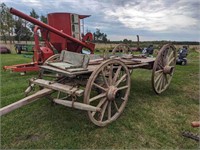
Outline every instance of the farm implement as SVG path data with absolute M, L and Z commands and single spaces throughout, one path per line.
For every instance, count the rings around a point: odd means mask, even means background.
M 88 15 L 81 15 L 69 13 L 52 13 L 48 14 L 48 24 L 41 22 L 36 19 L 25 14 L 13 8 L 10 8 L 10 13 L 11 13 L 24 19 L 36 25 L 34 29 L 34 40 L 35 44 L 33 49 L 34 53 L 33 59 L 31 63 L 14 65 L 10 66 L 4 66 L 3 68 L 6 70 L 10 70 L 14 72 L 18 72 L 37 71 L 39 70 L 39 66 L 43 64 L 48 58 L 55 54 L 60 53 L 61 53 L 61 51 L 65 49 L 80 53 L 83 47 L 89 49 L 93 54 L 94 50 L 94 44 L 90 42 L 92 39 L 92 34 L 90 33 L 81 36 L 80 27 L 81 25 L 80 20 L 90 16 Z M 39 41 L 39 30 L 44 41 L 44 46 L 40 46 L 42 45 Z
M 138 55 L 133 55 L 132 52 L 128 46 L 124 44 L 120 44 L 109 53 L 103 56 L 95 54 L 81 54 L 81 48 L 86 47 L 93 53 L 93 44 L 87 42 L 83 42 L 65 34 L 65 33 L 52 29 L 51 31 L 55 33 L 55 30 L 57 34 L 72 41 L 67 49 L 68 50 L 61 50 L 59 54 L 53 55 L 46 59 L 42 65 L 38 66 L 40 68 L 38 77 L 30 79 L 28 88 L 25 90 L 25 94 L 30 95 L 14 103 L 0 109 L 0 116 L 4 115 L 18 108 L 44 97 L 49 99 L 54 103 L 73 108 L 87 111 L 89 119 L 97 126 L 105 126 L 114 121 L 121 115 L 127 103 L 131 86 L 131 75 L 134 69 L 138 68 L 152 70 L 152 86 L 155 93 L 159 94 L 165 91 L 169 86 L 174 73 L 176 62 L 176 48 L 171 44 L 165 44 L 160 50 L 156 58 L 145 57 Z M 38 87 L 38 91 L 34 93 L 33 92 L 34 87 Z

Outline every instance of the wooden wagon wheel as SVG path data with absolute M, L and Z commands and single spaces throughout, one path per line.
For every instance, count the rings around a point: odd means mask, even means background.
M 47 64 L 49 62 L 54 62 L 59 60 L 60 56 L 60 54 L 56 54 L 54 55 L 53 55 L 47 59 L 44 63 L 45 64 Z
M 128 54 L 129 50 L 130 52 L 130 47 L 126 44 L 118 44 L 112 51 L 112 55 L 115 55 L 120 54 L 120 55 L 124 54 Z
M 152 86 L 154 91 L 158 94 L 159 94 L 166 90 L 170 83 L 175 69 L 176 61 L 176 51 L 175 47 L 171 44 L 167 44 L 162 47 L 157 56 L 153 66 L 152 77 Z
M 130 47 L 126 44 L 120 43 L 122 44 L 118 44 L 112 51 L 112 55 L 121 56 L 119 57 L 128 58 L 129 59 L 133 57 L 133 55 L 128 53 L 130 52 Z M 132 74 L 132 70 L 130 70 L 130 74 Z
M 42 64 L 46 65 L 51 62 L 54 62 L 59 61 L 60 57 L 60 54 L 56 54 L 51 56 Z M 40 70 L 38 76 L 38 78 L 43 78 L 43 74 L 44 74 L 43 70 Z
M 101 64 L 91 75 L 88 81 L 85 89 L 84 98 L 84 103 L 97 107 L 101 108 L 101 112 L 94 112 L 88 111 L 88 115 L 91 121 L 95 124 L 99 126 L 104 126 L 110 123 L 118 118 L 124 109 L 128 100 L 128 98 L 130 90 L 130 74 L 128 69 L 124 63 L 118 60 L 110 59 Z

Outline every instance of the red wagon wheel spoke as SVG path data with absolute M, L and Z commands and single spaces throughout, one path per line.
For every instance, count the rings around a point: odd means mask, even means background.
M 130 91 L 130 74 L 128 69 L 124 63 L 118 60 L 114 59 L 112 60 L 108 60 L 103 63 L 93 72 L 88 81 L 85 90 L 84 97 L 84 101 L 85 103 L 95 107 L 100 108 L 100 112 L 94 112 L 88 111 L 88 115 L 91 121 L 95 124 L 99 126 L 104 126 L 112 122 L 118 118 L 124 109 L 126 104 L 128 100 L 128 96 Z M 98 90 L 94 89 L 96 88 L 100 90 Z
M 153 66 L 152 79 L 152 84 L 154 91 L 158 94 L 159 94 L 166 90 L 170 83 L 174 72 L 176 60 L 176 51 L 175 47 L 170 44 L 167 44 L 163 46 L 159 52 L 159 53 L 155 61 Z

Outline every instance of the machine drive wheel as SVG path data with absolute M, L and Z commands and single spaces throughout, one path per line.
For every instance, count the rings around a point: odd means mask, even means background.
M 91 121 L 98 126 L 105 126 L 110 123 L 117 119 L 123 111 L 127 103 L 130 90 L 130 74 L 128 69 L 124 63 L 118 60 L 110 59 L 101 64 L 91 75 L 88 81 L 85 89 L 84 98 L 84 103 L 100 108 L 101 108 L 101 112 L 94 112 L 88 111 L 88 115 Z
M 170 83 L 173 76 L 174 70 L 175 70 L 176 60 L 176 51 L 175 47 L 171 44 L 167 44 L 162 47 L 157 56 L 153 66 L 152 77 L 152 86 L 154 91 L 158 94 L 159 94 L 166 90 Z

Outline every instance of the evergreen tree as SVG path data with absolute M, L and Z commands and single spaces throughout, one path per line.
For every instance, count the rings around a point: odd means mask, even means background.
M 39 16 L 33 8 L 31 12 L 30 11 L 30 16 L 37 19 L 39 18 Z M 29 23 L 29 27 L 30 27 L 33 32 L 34 30 L 35 25 L 31 23 Z
M 14 29 L 15 33 L 15 40 L 19 41 L 23 40 L 24 41 L 30 40 L 32 35 L 32 34 L 29 28 L 27 28 L 27 22 L 24 20 L 20 18 L 18 18 L 15 22 L 15 31 Z
M 42 16 L 41 14 L 40 19 L 42 22 L 47 24 L 47 17 L 43 15 Z
M 97 27 L 96 32 L 93 33 L 94 42 L 107 42 L 108 41 L 107 36 L 107 34 L 101 32 L 100 29 L 98 29 Z
M 12 42 L 12 37 L 13 33 L 14 21 L 13 15 L 9 13 L 9 9 L 6 5 L 5 3 L 1 3 L 0 6 L 0 17 L 1 15 L 0 22 L 0 33 L 5 43 L 7 43 L 7 37 L 10 41 L 11 44 Z

